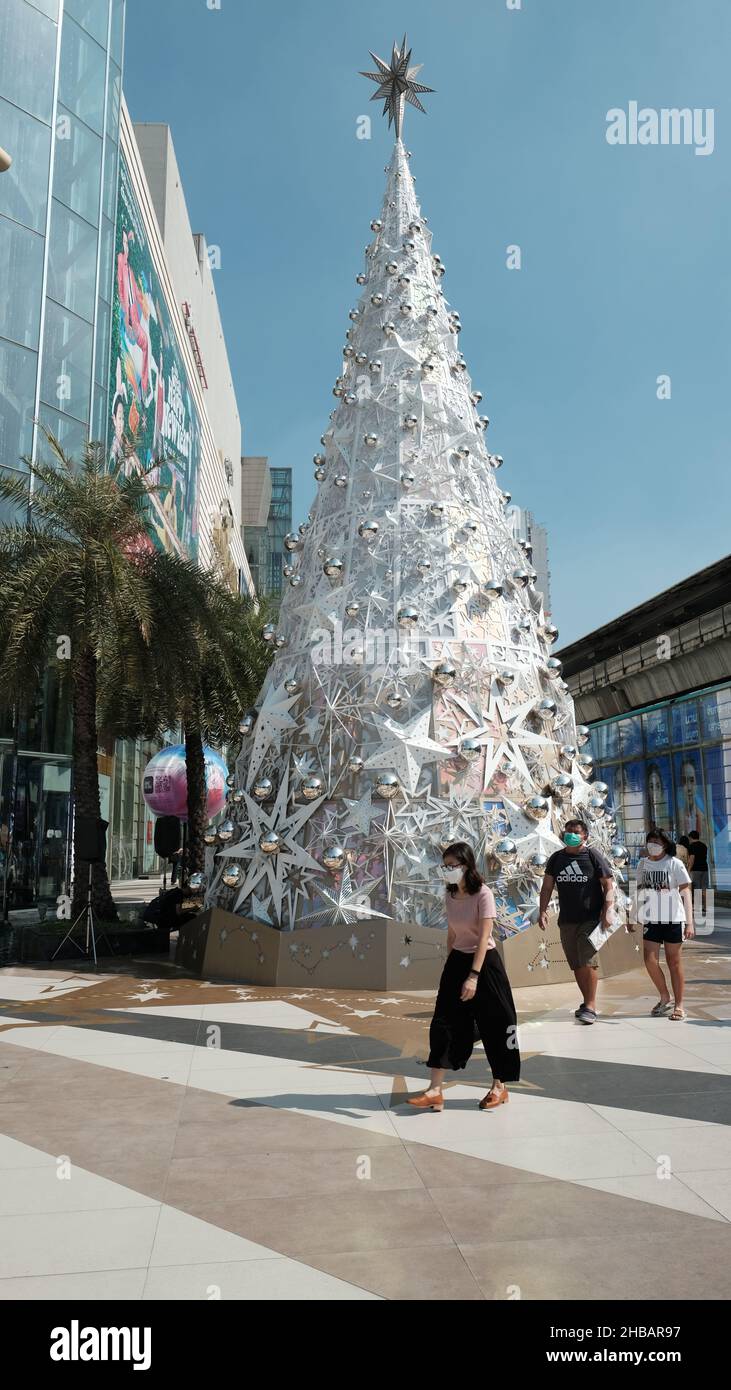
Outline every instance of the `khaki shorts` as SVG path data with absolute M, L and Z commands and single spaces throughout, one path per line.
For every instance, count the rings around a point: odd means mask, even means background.
M 573 970 L 587 966 L 598 967 L 598 955 L 595 947 L 589 939 L 590 934 L 595 930 L 598 924 L 596 920 L 575 924 L 562 923 L 559 928 L 561 942 L 569 967 Z

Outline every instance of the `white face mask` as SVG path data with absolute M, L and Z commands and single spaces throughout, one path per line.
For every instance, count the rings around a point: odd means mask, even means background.
M 442 873 L 446 882 L 452 885 L 458 885 L 464 876 L 465 870 L 463 866 L 458 866 L 454 867 L 442 867 Z
M 665 853 L 665 849 L 663 845 L 655 843 L 649 843 L 647 846 L 647 850 L 650 857 L 657 858 L 662 857 Z

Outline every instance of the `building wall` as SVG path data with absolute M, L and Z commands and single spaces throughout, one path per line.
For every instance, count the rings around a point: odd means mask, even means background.
M 240 486 L 231 488 L 226 475 L 223 451 L 219 449 L 208 407 L 209 400 L 215 400 L 200 378 L 194 350 L 186 328 L 179 291 L 189 271 L 190 256 L 195 260 L 195 249 L 182 195 L 174 198 L 164 194 L 165 224 L 170 245 L 183 248 L 175 252 L 179 285 L 175 284 L 155 212 L 155 205 L 129 113 L 122 102 L 121 150 L 144 223 L 145 236 L 175 333 L 177 348 L 184 362 L 188 385 L 200 427 L 200 446 L 198 466 L 198 561 L 204 567 L 227 568 L 225 553 L 228 548 L 230 560 L 239 572 L 239 586 L 244 591 L 254 591 L 236 516 L 240 514 Z M 173 174 L 167 147 L 166 180 Z M 158 206 L 163 195 L 158 189 Z M 240 444 L 235 458 L 239 460 Z
M 170 128 L 163 124 L 135 123 L 134 131 L 156 214 L 173 287 L 179 304 L 187 303 L 190 307 L 190 322 L 199 345 L 206 385 L 204 389 L 207 412 L 222 462 L 228 461 L 227 494 L 230 500 L 237 533 L 241 525 L 241 425 L 205 235 L 192 231 Z
M 515 505 L 507 509 L 506 515 L 515 538 L 526 542 L 531 548 L 529 554 L 531 563 L 537 575 L 536 587 L 543 593 L 544 607 L 547 618 L 551 612 L 550 573 L 548 555 L 548 536 L 545 527 L 536 522 L 532 512 Z
M 105 438 L 108 406 L 108 369 L 125 0 L 2 0 L 0 7 L 0 140 L 14 159 L 10 170 L 0 175 L 0 469 L 27 476 L 23 456 L 47 457 L 48 449 L 42 427 L 50 429 L 69 453 L 77 457 L 88 437 Z M 68 874 L 71 769 L 69 698 L 49 676 L 30 708 L 5 715 L 0 724 L 0 892 L 10 888 L 11 905 L 21 907 L 39 900 L 54 902 Z M 25 519 L 25 506 L 13 512 L 2 502 L 0 520 Z

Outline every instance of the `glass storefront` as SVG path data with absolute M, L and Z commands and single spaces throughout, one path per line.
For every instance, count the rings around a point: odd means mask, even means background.
M 631 853 L 635 865 L 648 828 L 653 824 L 670 831 L 675 838 L 696 830 L 709 847 L 713 885 L 720 889 L 731 890 L 731 683 L 619 717 L 591 726 L 591 741 L 597 779 L 606 781 L 621 837 Z

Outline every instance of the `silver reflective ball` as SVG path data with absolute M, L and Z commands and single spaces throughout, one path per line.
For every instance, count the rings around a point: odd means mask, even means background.
M 300 682 L 294 678 L 288 678 L 284 684 L 285 692 L 290 696 L 294 696 L 300 692 L 301 688 Z
M 228 843 L 232 840 L 236 830 L 236 826 L 232 820 L 226 818 L 219 826 L 217 830 L 218 840 L 223 844 Z
M 291 553 L 301 550 L 303 548 L 303 544 L 299 536 L 294 533 L 290 533 L 284 537 L 284 546 L 287 551 Z
M 359 614 L 360 610 L 360 604 L 356 601 L 353 600 L 348 602 L 345 607 L 345 615 L 352 619 L 356 618 Z
M 518 587 L 527 587 L 530 582 L 530 571 L 521 568 L 517 568 L 511 571 L 510 577 L 513 583 Z
M 296 588 L 301 586 L 303 582 L 303 578 L 299 573 L 294 575 L 289 578 L 289 583 L 292 588 Z
M 589 753 L 580 753 L 577 759 L 578 765 L 586 776 L 590 776 L 593 769 L 594 761 L 593 756 Z M 596 788 L 592 788 L 593 792 Z
M 386 265 L 385 269 L 389 275 L 393 275 L 397 274 L 398 270 L 398 264 L 394 261 L 389 261 Z
M 323 788 L 322 779 L 315 775 L 304 778 L 301 785 L 301 791 L 303 798 L 307 801 L 311 801 L 316 799 L 322 794 Z
M 544 623 L 540 629 L 540 635 L 547 643 L 554 643 L 557 639 L 559 635 L 559 630 L 553 623 Z
M 493 470 L 502 467 L 504 461 L 502 456 L 495 454 L 489 454 L 488 461 Z
M 295 567 L 290 564 L 284 564 L 282 572 L 283 577 L 289 579 L 295 572 Z
M 362 771 L 364 766 L 364 759 L 358 755 L 352 755 L 348 762 L 348 770 L 351 774 L 356 775 Z
M 501 864 L 506 865 L 511 865 L 516 861 L 518 854 L 517 845 L 513 839 L 506 837 L 497 842 L 494 848 L 493 852 Z
M 577 756 L 577 750 L 575 745 L 567 743 L 560 746 L 559 753 L 563 760 L 570 763 Z
M 367 363 L 368 359 L 367 353 L 363 351 L 356 352 L 355 361 L 357 365 L 362 366 Z
M 550 725 L 556 717 L 557 711 L 557 705 L 555 701 L 548 696 L 540 700 L 536 708 L 536 713 L 541 722 Z
M 351 406 L 357 404 L 358 398 L 356 394 L 352 392 L 346 392 L 343 398 L 344 403 Z
M 384 298 L 383 293 L 377 292 L 371 296 L 371 304 L 376 307 L 380 307 L 383 303 Z
M 434 684 L 442 688 L 447 688 L 453 684 L 457 675 L 456 667 L 451 663 L 447 661 L 442 661 L 435 666 L 432 672 L 432 677 Z
M 470 518 L 464 522 L 463 528 L 466 533 L 470 535 L 475 535 L 479 530 L 479 523 L 475 520 Z
M 214 826 L 208 826 L 204 832 L 203 837 L 205 845 L 210 846 L 214 845 L 217 840 L 217 832 Z
M 552 779 L 551 784 L 551 791 L 554 798 L 562 801 L 570 798 L 574 785 L 573 777 L 566 773 L 561 773 Z
M 368 368 L 371 374 L 376 375 L 382 371 L 382 363 L 379 359 L 375 359 L 371 361 L 370 360 Z
M 534 795 L 525 802 L 523 808 L 525 815 L 530 819 L 534 821 L 540 821 L 547 815 L 550 809 L 550 803 L 544 796 Z
M 415 563 L 415 567 L 418 573 L 421 577 L 425 577 L 431 572 L 432 566 L 431 560 L 426 556 L 418 557 Z
M 404 417 L 403 424 L 404 429 L 409 430 L 415 430 L 418 426 L 418 417 L 412 414 L 409 414 Z
M 377 795 L 382 798 L 389 800 L 396 796 L 400 789 L 400 783 L 398 777 L 392 773 L 382 773 L 377 776 L 375 783 L 375 790 Z
M 382 228 L 382 222 L 378 218 L 371 220 L 370 227 L 371 231 L 375 233 L 379 232 Z
M 274 640 L 274 645 L 277 650 L 283 650 L 288 644 L 288 638 L 283 634 L 277 633 Z
M 405 605 L 397 610 L 397 621 L 400 627 L 411 629 L 415 628 L 418 624 L 419 618 L 419 614 L 417 610 L 409 605 Z
M 588 805 L 590 810 L 594 817 L 598 819 L 602 818 L 605 814 L 606 809 L 604 799 L 600 796 L 593 795 L 589 798 Z
M 332 556 L 325 559 L 323 566 L 323 572 L 329 578 L 340 578 L 344 567 L 342 559 Z
M 338 844 L 332 844 L 325 847 L 323 852 L 322 861 L 325 867 L 331 872 L 337 872 L 343 869 L 347 859 L 345 848 Z
M 609 793 L 609 787 L 604 781 L 597 781 L 592 784 L 592 794 L 600 796 L 606 799 Z
M 409 232 L 413 235 L 419 234 L 422 230 L 422 224 L 418 221 L 411 221 L 408 227 Z
M 225 886 L 231 888 L 237 887 L 243 882 L 244 874 L 242 867 L 239 863 L 228 863 L 222 873 L 222 880 Z
M 468 581 L 462 576 L 457 576 L 454 580 L 452 586 L 453 591 L 457 594 L 460 595 L 464 594 L 468 588 Z
M 261 630 L 261 636 L 264 641 L 268 643 L 273 643 L 276 636 L 276 625 L 267 622 Z
M 389 708 L 396 710 L 401 708 L 403 704 L 403 696 L 397 692 L 393 691 L 386 696 L 386 703 Z
M 490 579 L 485 582 L 481 589 L 482 594 L 486 597 L 489 602 L 494 602 L 502 596 L 503 592 L 503 586 L 498 580 Z
M 576 736 L 579 747 L 583 746 L 590 740 L 590 730 L 588 726 L 582 724 L 576 725 Z
M 361 522 L 358 526 L 358 533 L 361 538 L 367 541 L 371 541 L 375 539 L 379 530 L 379 524 L 374 520 L 369 519 Z
M 372 433 L 368 433 L 364 435 L 364 442 L 367 447 L 374 448 L 378 445 L 378 437 Z
M 314 473 L 314 477 L 317 482 L 321 482 L 325 480 L 327 476 L 327 472 L 325 468 L 321 467 L 316 469 Z M 290 575 L 285 577 L 291 577 Z
M 505 688 L 507 688 L 513 685 L 515 681 L 515 674 L 512 670 L 504 669 L 497 673 L 496 678 L 499 684 Z
M 482 392 L 476 389 L 471 395 L 471 400 L 472 404 L 476 406 L 480 403 L 483 398 Z
M 243 802 L 245 793 L 242 789 L 238 788 L 231 793 L 230 801 L 234 806 L 238 806 Z
M 271 779 L 264 776 L 255 778 L 250 792 L 256 801 L 265 801 L 272 797 L 274 788 Z
M 361 272 L 356 277 L 356 283 L 359 285 L 364 285 L 367 278 L 365 274 Z
M 251 733 L 257 718 L 256 711 L 250 710 L 245 713 L 239 723 L 238 730 L 242 736 L 246 736 Z
M 338 488 L 342 490 L 346 489 L 348 485 L 349 479 L 347 474 L 340 473 L 335 476 L 334 481 L 334 485 Z
M 360 310 L 356 308 L 349 311 L 349 317 L 351 321 L 356 322 L 360 317 Z
M 405 239 L 402 244 L 403 249 L 408 253 L 415 251 L 416 247 L 416 242 L 412 239 Z
M 528 866 L 532 874 L 537 878 L 543 878 L 548 860 L 548 855 L 541 853 L 535 853 L 528 859 Z
M 401 486 L 405 491 L 409 491 L 414 485 L 416 480 L 414 473 L 407 470 L 402 472 L 401 473 L 400 478 Z
M 413 305 L 410 302 L 402 302 L 399 307 L 401 315 L 408 316 L 414 313 Z
M 204 889 L 206 881 L 205 875 L 200 872 L 193 872 L 188 879 L 188 890 L 192 893 L 201 893 Z
M 281 840 L 279 835 L 274 831 L 269 830 L 263 833 L 259 840 L 259 848 L 265 856 L 273 856 L 279 853 L 281 848 Z
M 406 274 L 401 274 L 398 278 L 397 282 L 400 287 L 404 288 L 408 288 L 411 284 L 411 277 Z
M 477 740 L 468 737 L 461 740 L 459 747 L 459 754 L 466 762 L 470 763 L 475 761 L 479 758 L 481 751 L 481 746 Z
M 549 657 L 545 663 L 545 667 L 552 678 L 557 679 L 560 677 L 562 670 L 562 663 L 557 657 Z
M 621 867 L 626 864 L 629 858 L 629 852 L 626 846 L 620 842 L 614 842 L 611 846 L 610 852 L 613 864 L 617 867 Z
M 432 502 L 429 507 L 429 511 L 432 516 L 436 518 L 441 518 L 444 513 L 444 506 L 438 502 Z
M 383 332 L 388 336 L 394 336 L 396 333 L 396 326 L 393 322 L 389 322 L 383 325 Z

